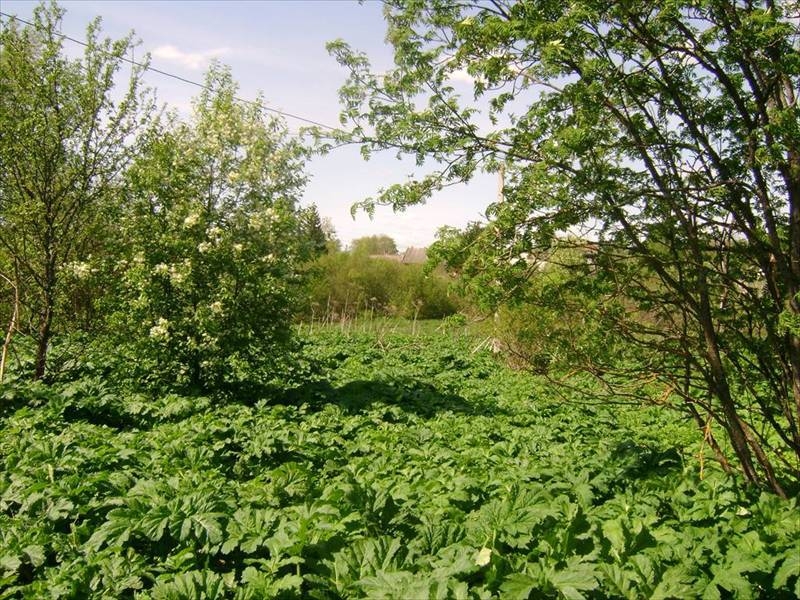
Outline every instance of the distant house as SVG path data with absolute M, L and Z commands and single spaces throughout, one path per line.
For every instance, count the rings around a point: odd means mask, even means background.
M 370 255 L 370 258 L 377 259 L 387 260 L 404 264 L 424 264 L 427 260 L 427 248 L 420 248 L 410 247 L 400 254 L 378 254 Z
M 422 248 L 408 247 L 403 254 L 400 262 L 404 264 L 424 264 L 427 260 L 427 248 Z

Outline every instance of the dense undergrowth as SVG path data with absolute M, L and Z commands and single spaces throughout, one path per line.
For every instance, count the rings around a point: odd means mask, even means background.
M 316 372 L 263 397 L 223 401 L 170 395 L 155 398 L 121 392 L 99 378 L 88 377 L 55 386 L 15 385 L 2 388 L 0 443 L 0 598 L 491 598 L 630 598 L 737 597 L 790 598 L 800 595 L 800 526 L 796 498 L 787 502 L 743 486 L 698 457 L 700 438 L 690 425 L 659 409 L 571 404 L 555 399 L 539 381 L 502 367 L 470 338 L 434 332 L 418 337 L 388 333 L 350 336 L 318 331 L 305 349 L 306 372 Z

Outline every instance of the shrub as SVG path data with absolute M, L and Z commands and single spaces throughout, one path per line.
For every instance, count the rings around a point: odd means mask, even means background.
M 235 100 L 236 86 L 227 70 L 215 66 L 206 78 L 208 87 L 195 102 L 195 119 L 192 125 L 172 122 L 161 126 L 144 141 L 142 154 L 127 176 L 132 198 L 125 223 L 126 249 L 121 266 L 121 302 L 114 313 L 113 328 L 136 358 L 136 364 L 152 371 L 141 374 L 148 384 L 164 383 L 181 388 L 212 390 L 254 379 L 267 380 L 280 362 L 290 338 L 290 328 L 304 246 L 298 236 L 296 199 L 304 182 L 301 170 L 302 149 L 288 138 L 283 124 L 265 119 L 259 105 L 243 105 Z

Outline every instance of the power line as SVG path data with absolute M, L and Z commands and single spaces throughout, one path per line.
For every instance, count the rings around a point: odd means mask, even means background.
M 270 107 L 264 106 L 255 101 L 235 96 L 234 100 L 244 103 L 258 106 L 262 110 L 277 114 L 284 117 L 293 119 L 314 125 L 333 131 L 338 130 L 336 128 L 314 120 L 298 115 Z M 126 57 L 119 57 L 122 61 L 144 69 L 197 87 L 209 91 L 214 91 L 211 86 L 147 65 Z M 16 16 L 0 11 L 0 15 L 27 25 L 36 28 L 36 24 Z M 90 46 L 85 42 L 74 38 L 59 31 L 54 33 L 59 37 L 85 47 Z

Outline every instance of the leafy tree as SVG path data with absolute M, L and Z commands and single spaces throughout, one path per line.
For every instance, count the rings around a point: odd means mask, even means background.
M 284 122 L 264 116 L 262 101 L 245 104 L 236 99 L 237 86 L 228 69 L 215 64 L 207 75 L 204 89 L 194 103 L 194 118 L 190 123 L 171 118 L 158 124 L 142 141 L 141 154 L 127 174 L 129 210 L 123 224 L 126 255 L 121 276 L 121 296 L 114 327 L 129 341 L 142 380 L 197 390 L 217 390 L 236 385 L 267 381 L 281 362 L 290 334 L 291 317 L 299 285 L 300 263 L 304 258 L 305 242 L 298 233 L 297 201 L 305 180 L 302 168 L 304 151 L 299 142 L 290 138 Z
M 13 18 L 5 22 L 0 33 L 0 238 L 1 263 L 28 313 L 17 322 L 25 322 L 36 341 L 34 378 L 45 377 L 50 343 L 56 328 L 70 326 L 70 313 L 63 304 L 70 281 L 78 282 L 91 271 L 91 258 L 107 238 L 104 228 L 109 221 L 106 210 L 116 199 L 120 173 L 130 161 L 133 149 L 129 142 L 146 120 L 150 104 L 142 91 L 141 76 L 145 66 L 131 67 L 123 93 L 114 93 L 115 80 L 133 45 L 131 36 L 115 41 L 100 38 L 99 19 L 88 25 L 84 55 L 78 59 L 67 59 L 59 30 L 64 11 L 53 3 L 35 8 L 31 25 L 22 27 Z
M 373 255 L 397 254 L 398 250 L 395 242 L 390 236 L 383 234 L 378 235 L 368 236 L 356 239 L 351 242 L 350 248 L 352 252 Z
M 467 180 L 478 170 L 505 170 L 504 199 L 488 208 L 489 223 L 473 246 L 476 269 L 489 287 L 516 298 L 525 297 L 524 282 L 540 271 L 532 266 L 571 234 L 583 235 L 598 246 L 591 259 L 565 266 L 572 286 L 585 282 L 592 305 L 574 302 L 562 309 L 581 311 L 626 341 L 625 361 L 598 351 L 587 368 L 613 387 L 687 411 L 702 423 L 707 437 L 722 431 L 746 479 L 784 493 L 775 468 L 796 481 L 800 473 L 800 341 L 795 324 L 800 314 L 800 124 L 796 91 L 800 85 L 800 54 L 797 49 L 797 2 L 709 0 L 640 2 L 553 1 L 386 2 L 387 38 L 394 47 L 396 68 L 380 75 L 371 74 L 368 59 L 339 40 L 329 48 L 351 74 L 342 90 L 343 116 L 352 125 L 348 140 L 362 142 L 365 154 L 387 148 L 438 162 L 441 167 L 419 179 L 383 189 L 376 201 L 400 207 L 423 200 L 442 185 Z M 468 77 L 474 99 L 463 102 L 457 88 Z M 537 302 L 562 302 L 546 285 Z

